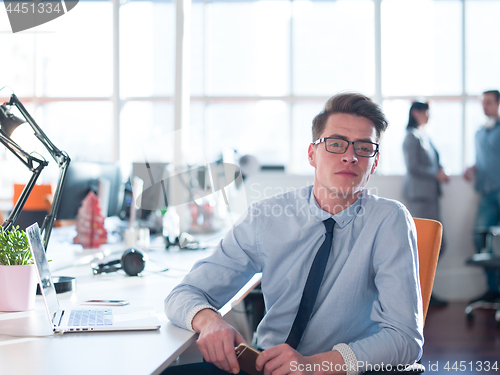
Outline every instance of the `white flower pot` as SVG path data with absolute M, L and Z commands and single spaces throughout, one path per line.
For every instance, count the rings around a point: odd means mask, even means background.
M 37 278 L 36 275 L 35 266 L 33 265 L 0 265 L 0 311 L 7 312 L 32 310 L 34 308 L 36 293 Z

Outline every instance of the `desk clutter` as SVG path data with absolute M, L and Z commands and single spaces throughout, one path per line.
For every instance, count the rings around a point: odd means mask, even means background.
M 104 226 L 104 217 L 101 213 L 101 208 L 97 197 L 91 190 L 84 199 L 81 206 L 78 211 L 77 215 L 76 226 L 77 235 L 73 240 L 75 244 L 80 244 L 85 248 L 96 248 L 102 244 L 107 243 L 107 232 Z
M 147 258 L 147 256 L 138 249 L 131 248 L 125 251 L 122 256 L 120 260 L 115 260 L 105 263 L 100 263 L 92 267 L 93 273 L 95 275 L 102 273 L 108 273 L 115 272 L 119 270 L 123 270 L 127 275 L 132 276 L 137 276 L 144 270 Z

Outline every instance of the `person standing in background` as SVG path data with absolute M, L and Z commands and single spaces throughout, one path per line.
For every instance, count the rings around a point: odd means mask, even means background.
M 441 195 L 441 183 L 447 183 L 449 178 L 440 162 L 438 153 L 425 129 L 429 119 L 429 103 L 414 101 L 410 108 L 406 135 L 403 144 L 403 151 L 407 172 L 403 181 L 403 196 L 406 201 L 406 205 L 413 217 L 431 219 L 440 221 L 439 198 Z M 447 303 L 439 299 L 432 294 L 430 304 L 436 306 L 443 306 Z M 443 250 L 444 246 L 440 249 Z
M 478 208 L 475 225 L 474 243 L 479 253 L 484 246 L 484 236 L 477 231 L 479 229 L 500 224 L 500 118 L 499 114 L 500 98 L 500 92 L 497 90 L 490 90 L 484 92 L 482 96 L 482 103 L 484 114 L 488 117 L 488 121 L 476 132 L 475 141 L 476 164 L 466 169 L 463 177 L 468 181 L 475 181 L 475 188 L 481 195 Z M 483 301 L 492 302 L 500 298 L 498 278 L 498 270 L 485 268 L 487 279 L 488 289 L 486 293 L 470 302 L 474 302 L 479 300 Z

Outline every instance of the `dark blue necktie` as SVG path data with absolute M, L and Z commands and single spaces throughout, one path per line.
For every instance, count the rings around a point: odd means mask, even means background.
M 333 235 L 333 230 L 335 222 L 331 217 L 323 222 L 326 228 L 326 237 L 323 243 L 319 249 L 313 261 L 303 292 L 298 311 L 288 337 L 286 341 L 292 348 L 296 349 L 301 339 L 313 309 L 318 293 L 322 281 L 332 245 Z

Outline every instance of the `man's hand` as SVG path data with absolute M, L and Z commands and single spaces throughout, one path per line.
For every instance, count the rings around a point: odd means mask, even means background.
M 443 168 L 440 168 L 436 176 L 438 181 L 444 183 L 448 183 L 449 181 L 449 177 L 446 173 Z
M 263 368 L 265 375 L 274 374 L 272 375 L 283 374 L 302 374 L 302 372 L 292 370 L 298 370 L 300 364 L 305 365 L 307 361 L 306 357 L 302 356 L 300 353 L 293 349 L 287 344 L 282 344 L 264 351 L 259 355 L 256 361 L 256 369 L 260 372 Z
M 475 166 L 473 166 L 468 168 L 467 168 L 464 173 L 463 176 L 465 179 L 465 180 L 470 182 L 474 180 L 476 169 L 475 171 Z
M 291 375 L 314 374 L 346 374 L 343 370 L 344 360 L 338 351 L 333 351 L 319 354 L 308 357 L 302 355 L 297 351 L 293 349 L 287 344 L 282 344 L 263 351 L 258 357 L 256 361 L 256 370 L 264 370 L 264 375 L 283 375 L 287 374 Z M 341 371 L 335 371 L 336 368 Z
M 244 338 L 233 327 L 223 320 L 221 316 L 214 311 L 209 309 L 204 309 L 196 314 L 192 322 L 192 326 L 195 331 L 199 333 L 197 344 L 204 358 L 208 362 L 213 363 L 219 368 L 225 371 L 237 374 L 240 370 L 235 351 L 235 347 L 241 343 L 245 342 Z

